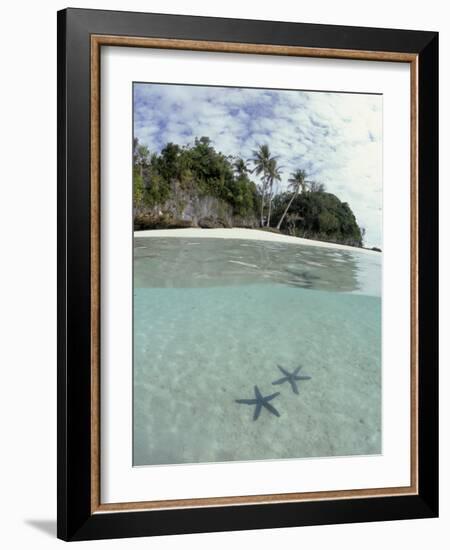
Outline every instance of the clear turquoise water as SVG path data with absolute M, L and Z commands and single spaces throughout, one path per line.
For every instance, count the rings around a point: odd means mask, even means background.
M 368 254 L 292 244 L 257 241 L 150 237 L 135 238 L 134 293 L 134 465 L 143 465 L 378 454 L 381 450 L 381 254 Z M 280 395 L 270 402 L 279 411 L 279 418 L 263 408 L 257 421 L 253 421 L 254 406 L 235 403 L 236 399 L 253 398 L 255 384 L 264 396 L 279 391 Z M 291 371 L 302 364 L 301 373 L 312 378 L 298 382 L 299 394 L 294 394 L 289 384 L 272 385 L 281 375 L 277 364 Z

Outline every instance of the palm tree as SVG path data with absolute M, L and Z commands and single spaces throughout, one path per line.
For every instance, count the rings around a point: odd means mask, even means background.
M 268 164 L 267 179 L 269 191 L 269 206 L 267 222 L 267 227 L 270 227 L 270 221 L 272 204 L 273 192 L 273 185 L 275 181 L 281 181 L 281 171 L 279 166 L 278 166 L 276 158 L 272 157 L 269 161 Z
M 267 143 L 259 146 L 257 150 L 253 151 L 253 158 L 249 159 L 254 163 L 255 167 L 252 172 L 256 173 L 258 175 L 262 175 L 261 199 L 260 223 L 262 227 L 264 224 L 264 201 L 268 184 L 267 177 L 269 169 L 269 163 L 272 157 Z
M 293 173 L 291 174 L 291 178 L 288 180 L 290 184 L 289 186 L 292 191 L 292 196 L 290 200 L 277 225 L 277 229 L 279 230 L 286 215 L 295 197 L 301 192 L 303 193 L 307 188 L 306 175 L 307 177 L 305 170 L 298 169 Z
M 233 167 L 235 172 L 238 177 L 241 177 L 245 175 L 250 171 L 248 167 L 248 161 L 243 159 L 240 157 L 236 157 L 234 158 Z

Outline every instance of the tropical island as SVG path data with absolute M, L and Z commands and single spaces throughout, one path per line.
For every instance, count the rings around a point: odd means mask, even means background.
M 237 155 L 225 155 L 215 149 L 208 137 L 196 138 L 193 145 L 181 146 L 168 142 L 159 154 L 151 152 L 135 138 L 133 142 L 133 202 L 135 230 L 189 228 L 243 228 L 277 232 L 287 235 L 363 248 L 364 229 L 359 227 L 350 206 L 326 190 L 325 184 L 311 180 L 305 170 L 300 167 L 290 174 L 288 191 L 277 192 L 283 169 L 277 157 L 273 156 L 267 143 L 260 145 L 249 160 Z M 258 184 L 252 178 L 253 174 L 259 178 Z

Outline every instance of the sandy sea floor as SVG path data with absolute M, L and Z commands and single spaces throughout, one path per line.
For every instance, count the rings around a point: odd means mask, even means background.
M 197 233 L 174 239 L 154 232 L 152 238 L 135 234 L 134 348 L 134 465 L 142 465 L 377 454 L 381 452 L 381 255 L 332 247 L 317 247 L 280 239 L 266 239 L 262 242 L 235 236 L 229 240 L 197 238 L 201 229 Z M 254 406 L 236 403 L 236 399 L 253 398 L 255 384 L 264 395 L 280 392 L 270 403 L 278 410 L 279 418 L 263 408 L 258 419 L 253 421 Z M 301 365 L 301 374 L 312 378 L 298 381 L 299 395 L 294 394 L 289 383 L 271 384 L 283 376 L 277 364 L 291 372 Z

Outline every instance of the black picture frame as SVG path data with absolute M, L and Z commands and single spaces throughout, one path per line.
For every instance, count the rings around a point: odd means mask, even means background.
M 58 513 L 57 536 L 65 541 L 267 528 L 436 517 L 438 513 L 438 33 L 431 32 L 185 16 L 78 9 L 68 9 L 58 12 L 58 380 Z M 416 55 L 418 63 L 418 225 L 418 400 L 418 494 L 370 498 L 349 498 L 291 502 L 93 513 L 91 500 L 93 479 L 91 445 L 92 418 L 91 413 L 91 226 L 91 152 L 90 143 L 91 119 L 90 72 L 92 35 L 129 36 L 334 49 L 349 51 L 401 52 Z

